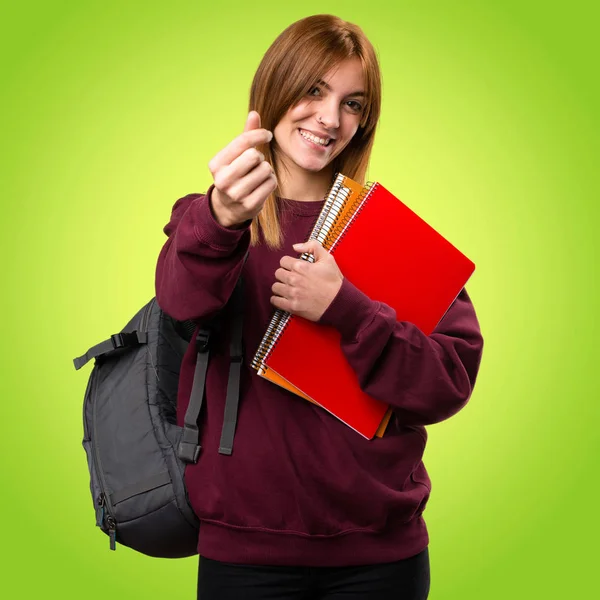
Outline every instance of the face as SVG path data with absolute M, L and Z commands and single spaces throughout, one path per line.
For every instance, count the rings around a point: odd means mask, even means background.
M 358 129 L 365 102 L 365 91 L 361 64 L 358 58 L 347 59 L 327 74 L 323 78 L 297 105 L 289 109 L 273 130 L 276 143 L 279 147 L 278 156 L 292 172 L 302 171 L 316 173 L 327 167 L 346 147 Z

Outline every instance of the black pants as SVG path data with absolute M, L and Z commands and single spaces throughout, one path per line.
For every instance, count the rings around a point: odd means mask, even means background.
M 424 600 L 428 597 L 430 582 L 430 570 L 428 548 L 415 556 L 401 561 L 371 565 L 340 567 L 299 567 L 244 565 L 217 561 L 200 557 L 198 577 L 198 600 L 334 600 L 350 599 L 355 600 Z

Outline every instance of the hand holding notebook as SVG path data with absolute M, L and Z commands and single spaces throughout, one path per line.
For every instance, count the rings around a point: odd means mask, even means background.
M 296 251 L 310 253 L 315 261 L 300 260 L 287 256 L 282 258 L 279 269 L 275 272 L 276 283 L 272 287 L 273 295 L 270 302 L 277 308 L 314 322 L 318 321 L 339 291 L 343 280 L 343 275 L 332 255 L 325 250 L 317 240 L 309 240 L 307 243 L 293 245 Z
M 322 211 L 309 238 L 317 240 L 331 253 L 344 276 L 371 299 L 387 304 L 395 310 L 398 321 L 410 321 L 428 336 L 441 319 L 474 271 L 475 265 L 441 235 L 382 186 L 377 183 L 363 187 L 339 173 L 329 193 Z M 339 332 L 335 328 L 318 324 L 281 310 L 276 310 L 252 363 L 258 374 L 324 408 L 368 439 L 382 435 L 390 415 L 388 404 L 369 396 L 362 391 L 356 375 L 348 363 L 341 349 Z M 303 358 L 306 348 L 311 348 L 311 359 L 308 364 Z M 315 258 L 305 253 L 303 259 L 313 262 Z M 386 235 L 392 228 L 394 235 Z

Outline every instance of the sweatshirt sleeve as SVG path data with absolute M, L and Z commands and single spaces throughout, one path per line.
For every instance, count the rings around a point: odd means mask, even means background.
M 397 321 L 395 311 L 386 304 L 372 300 L 345 278 L 339 292 L 318 322 L 335 327 L 340 331 L 342 350 L 358 377 L 362 390 L 368 395 L 392 405 L 402 425 L 428 425 L 442 421 L 457 413 L 467 402 L 473 390 L 481 361 L 483 341 L 476 313 L 464 287 L 430 336 L 426 336 L 413 322 Z
M 222 227 L 216 220 L 212 212 L 210 200 L 214 185 L 204 194 L 191 194 L 179 199 L 173 207 L 170 221 L 163 229 L 168 238 L 159 254 L 156 270 L 155 289 L 157 301 L 162 310 L 177 320 L 200 320 L 213 314 L 225 305 L 232 293 L 243 267 L 244 258 L 250 244 L 249 220 L 241 230 Z

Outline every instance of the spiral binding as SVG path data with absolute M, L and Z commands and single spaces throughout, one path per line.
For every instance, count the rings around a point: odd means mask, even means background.
M 345 176 L 339 173 L 336 177 L 333 185 L 329 193 L 325 203 L 308 239 L 316 239 L 321 242 L 328 233 L 345 202 L 346 202 L 351 192 L 349 188 L 344 186 Z
M 291 315 L 289 312 L 277 309 L 272 318 L 266 332 L 252 361 L 251 366 L 261 374 L 265 372 L 264 362 L 286 327 Z
M 339 221 L 335 230 L 332 231 L 333 240 L 329 252 L 333 253 L 334 249 L 340 241 L 345 235 L 349 227 L 358 214 L 360 214 L 373 193 L 377 188 L 379 184 L 376 182 L 367 182 L 367 183 L 359 195 L 354 202 L 351 208 Z

